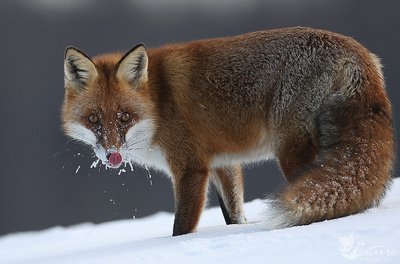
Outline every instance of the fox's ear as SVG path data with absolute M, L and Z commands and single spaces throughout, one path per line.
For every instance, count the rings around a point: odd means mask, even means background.
M 88 56 L 78 49 L 73 47 L 68 47 L 65 52 L 64 69 L 64 77 L 65 87 L 72 87 L 80 89 L 84 88 L 87 83 L 92 80 L 97 76 L 97 72 L 96 68 L 94 64 Z
M 136 89 L 140 83 L 147 81 L 148 56 L 145 48 L 143 44 L 139 44 L 132 49 L 124 55 L 118 63 L 117 68 L 117 78 L 123 79 L 127 81 Z

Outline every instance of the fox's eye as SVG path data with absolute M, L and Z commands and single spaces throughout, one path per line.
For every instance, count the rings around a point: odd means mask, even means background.
M 99 119 L 97 115 L 95 114 L 91 114 L 88 118 L 89 121 L 94 124 L 98 123 Z
M 122 113 L 120 118 L 122 122 L 127 122 L 131 119 L 131 115 L 129 113 L 125 112 L 123 113 Z

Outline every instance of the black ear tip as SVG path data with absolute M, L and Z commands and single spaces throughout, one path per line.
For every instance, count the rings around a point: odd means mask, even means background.
M 132 53 L 130 52 L 134 51 L 139 48 L 143 48 L 146 52 L 147 50 L 144 44 L 142 43 L 140 43 L 136 45 L 131 49 L 127 52 L 127 54 Z
M 67 54 L 71 51 L 76 51 L 81 52 L 80 50 L 73 46 L 67 46 L 67 48 L 65 50 L 64 54 L 64 58 L 66 58 Z
M 75 50 L 79 50 L 77 48 L 71 45 L 70 45 L 68 46 L 67 46 L 65 50 L 67 51 L 71 49 Z
M 66 59 L 68 53 L 72 51 L 76 52 L 82 55 L 88 59 L 91 60 L 89 56 L 85 53 L 79 49 L 73 46 L 68 46 L 65 51 L 64 55 L 64 59 Z
M 139 47 L 141 47 L 145 49 L 146 51 L 147 49 L 144 43 L 140 43 L 136 46 Z
M 145 45 L 142 43 L 140 43 L 136 45 L 131 49 L 127 52 L 125 54 L 119 61 L 117 65 L 117 69 L 118 69 L 123 60 L 128 57 L 129 53 L 130 54 L 139 48 L 143 48 L 145 52 L 145 53 L 147 57 L 147 51 Z

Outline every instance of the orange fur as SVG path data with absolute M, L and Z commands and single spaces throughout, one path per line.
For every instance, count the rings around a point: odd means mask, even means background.
M 238 164 L 261 161 L 275 156 L 290 184 L 273 201 L 273 208 L 281 221 L 275 227 L 282 227 L 338 217 L 358 212 L 378 203 L 390 181 L 394 152 L 391 107 L 385 90 L 379 62 L 376 57 L 353 39 L 332 32 L 303 28 L 287 28 L 253 33 L 233 37 L 170 45 L 145 51 L 140 45 L 124 55 L 119 53 L 98 56 L 91 61 L 83 53 L 79 55 L 67 49 L 66 56 L 66 95 L 63 110 L 63 120 L 66 133 L 74 137 L 69 125 L 77 121 L 98 137 L 98 144 L 105 149 L 124 147 L 127 133 L 143 120 L 150 120 L 154 126 L 151 142 L 162 154 L 172 178 L 175 195 L 176 215 L 174 227 L 174 236 L 194 231 L 205 203 L 209 176 L 217 188 L 226 223 L 242 223 L 246 221 L 242 211 L 243 195 L 242 173 Z M 128 124 L 122 124 L 115 116 L 125 111 L 135 118 Z M 101 125 L 91 125 L 87 118 L 93 111 L 101 117 Z

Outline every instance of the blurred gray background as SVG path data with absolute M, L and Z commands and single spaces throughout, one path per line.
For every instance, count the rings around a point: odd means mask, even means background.
M 151 175 L 141 168 L 118 175 L 118 171 L 89 168 L 94 159 L 90 149 L 68 140 L 60 130 L 60 110 L 63 98 L 63 57 L 66 46 L 71 45 L 77 46 L 91 56 L 101 53 L 119 50 L 124 51 L 143 41 L 148 48 L 170 43 L 205 38 L 227 36 L 258 30 L 299 25 L 327 29 L 352 36 L 382 58 L 388 91 L 394 107 L 398 137 L 399 112 L 400 28 L 400 1 L 300 0 L 232 0 L 194 0 L 190 1 L 174 0 L 122 0 L 106 1 L 84 0 L 0 0 L 0 87 L 1 91 L 0 100 L 0 234 L 28 230 L 42 229 L 57 225 L 65 226 L 83 222 L 100 222 L 141 217 L 160 211 L 173 211 L 173 196 L 169 179 L 150 170 Z M 278 167 L 272 163 L 245 168 L 245 197 L 248 201 L 277 190 L 284 182 Z M 216 204 L 215 194 L 211 193 L 211 206 Z

